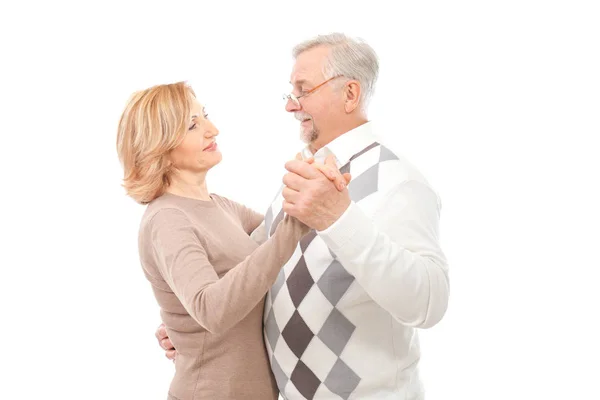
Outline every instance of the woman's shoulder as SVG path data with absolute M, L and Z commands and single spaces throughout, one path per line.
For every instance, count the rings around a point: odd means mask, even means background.
M 187 215 L 191 205 L 183 198 L 166 193 L 155 199 L 148 204 L 141 221 L 141 228 L 152 224 L 168 222 L 183 218 L 187 220 Z
M 214 193 L 211 193 L 211 197 L 216 204 L 218 206 L 223 209 L 226 209 L 230 211 L 236 211 L 240 209 L 243 205 L 234 200 L 229 197 L 222 195 Z

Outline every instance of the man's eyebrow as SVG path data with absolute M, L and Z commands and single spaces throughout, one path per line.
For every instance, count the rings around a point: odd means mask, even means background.
M 308 82 L 304 79 L 300 79 L 295 82 L 295 85 L 299 86 L 303 85 L 304 84 Z M 291 81 L 290 80 L 290 84 L 294 85 Z

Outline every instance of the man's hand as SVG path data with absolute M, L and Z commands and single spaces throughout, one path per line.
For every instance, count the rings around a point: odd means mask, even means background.
M 176 350 L 170 340 L 167 334 L 166 329 L 164 324 L 160 324 L 155 334 L 155 335 L 159 343 L 160 347 L 164 349 L 166 357 L 171 360 L 175 361 L 176 355 Z
M 325 174 L 307 162 L 297 160 L 293 160 L 286 163 L 285 167 L 289 171 L 283 178 L 284 187 L 282 194 L 284 198 L 283 211 L 296 218 L 310 227 L 317 230 L 323 230 L 329 227 L 341 216 L 351 203 L 350 197 L 348 192 L 346 179 L 337 188 Z M 339 174 L 332 155 L 326 158 L 325 166 L 332 168 Z
M 331 181 L 335 184 L 339 191 L 343 191 L 351 179 L 351 174 L 347 173 L 341 174 L 336 165 L 333 157 L 327 157 L 325 164 L 315 163 L 313 157 L 303 161 L 313 166 L 327 177 Z M 301 153 L 297 153 L 296 160 L 301 161 L 303 160 Z

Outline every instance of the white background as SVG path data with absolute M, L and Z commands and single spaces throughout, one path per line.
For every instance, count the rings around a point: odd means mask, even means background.
M 211 174 L 208 188 L 264 212 L 280 184 L 283 163 L 301 148 L 296 121 L 284 112 L 281 94 L 288 89 L 292 45 L 316 34 L 340 31 L 366 39 L 380 55 L 381 74 L 369 115 L 389 144 L 423 170 L 442 198 L 442 244 L 450 262 L 451 300 L 448 314 L 438 326 L 422 333 L 422 375 L 429 399 L 599 399 L 599 225 L 598 154 L 600 74 L 600 15 L 594 1 L 407 1 L 395 2 L 368 1 L 218 2 L 126 2 L 3 2 L 0 8 L 1 259 L 1 353 L 0 399 L 164 399 L 173 370 L 153 337 L 159 321 L 158 309 L 137 260 L 137 228 L 143 208 L 124 195 L 115 147 L 117 121 L 130 93 L 155 84 L 188 79 L 221 132 L 219 142 L 225 159 Z

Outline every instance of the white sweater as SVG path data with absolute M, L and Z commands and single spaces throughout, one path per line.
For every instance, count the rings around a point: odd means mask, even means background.
M 329 228 L 319 232 L 313 231 L 304 238 L 287 264 L 283 267 L 277 280 L 267 297 L 264 316 L 266 346 L 281 394 L 287 399 L 422 399 L 423 391 L 417 369 L 420 356 L 417 328 L 428 328 L 440 321 L 446 311 L 449 293 L 448 266 L 439 244 L 440 200 L 423 176 L 407 161 L 379 143 L 369 122 L 340 136 L 314 155 L 317 162 L 330 154 L 334 155 L 341 170 L 352 174 L 349 190 L 353 202 L 344 214 Z M 283 198 L 280 191 L 265 216 L 265 229 L 269 236 L 283 216 L 281 206 Z

